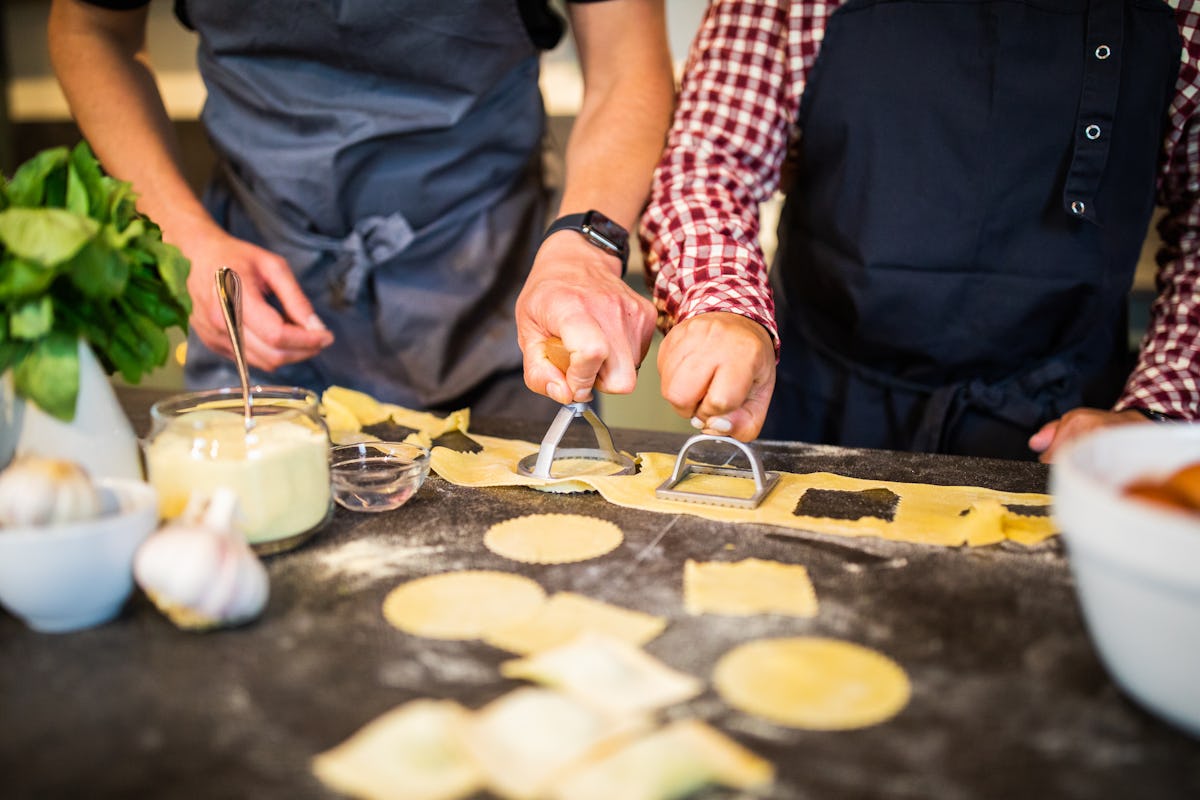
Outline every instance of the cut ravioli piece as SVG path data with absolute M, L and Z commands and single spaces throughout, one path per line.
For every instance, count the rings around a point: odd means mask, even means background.
M 600 518 L 574 514 L 533 514 L 513 518 L 492 525 L 483 538 L 485 546 L 494 553 L 523 563 L 550 564 L 570 563 L 598 557 L 614 550 L 623 540 L 623 534 L 618 526 L 611 522 Z
M 744 791 L 760 791 L 769 787 L 774 777 L 774 769 L 770 763 L 701 721 L 690 719 L 678 721 L 629 743 L 610 755 L 574 771 L 555 787 L 551 795 L 556 800 L 666 800 L 680 797 L 713 783 Z
M 506 694 L 478 711 L 463 727 L 463 743 L 483 773 L 485 782 L 492 791 L 509 800 L 543 797 L 549 786 L 569 768 L 606 744 L 640 731 L 645 724 L 634 720 L 616 722 L 562 694 L 545 689 L 525 687 Z
M 560 592 L 553 595 L 529 616 L 494 629 L 485 637 L 486 643 L 524 656 L 566 644 L 585 631 L 599 633 L 637 645 L 642 645 L 658 636 L 666 627 L 667 619 L 609 604 L 570 592 Z
M 708 613 L 732 615 L 750 615 L 764 613 L 777 613 L 800 617 L 814 617 L 818 610 L 817 598 L 806 569 L 800 565 L 750 558 L 735 562 L 698 562 L 688 559 L 684 569 L 684 602 L 686 610 L 693 615 Z
M 883 722 L 898 713 L 908 702 L 911 692 L 908 677 L 899 665 L 877 651 L 845 641 L 815 637 L 756 640 L 739 646 L 721 657 L 714 669 L 713 680 L 717 692 L 732 707 L 779 725 L 810 730 L 839 730 L 865 727 Z
M 505 677 L 525 679 L 557 689 L 606 715 L 616 717 L 645 714 L 694 697 L 702 691 L 703 683 L 695 677 L 673 670 L 629 643 L 593 632 L 584 632 L 567 644 L 523 658 L 502 663 L 500 669 Z
M 433 575 L 413 580 L 394 588 L 386 597 L 383 604 L 383 615 L 390 624 L 410 634 L 438 639 L 465 640 L 482 638 L 495 629 L 533 613 L 545 601 L 545 592 L 535 581 L 515 574 L 483 570 L 470 570 Z
M 416 700 L 394 709 L 369 723 L 343 743 L 314 757 L 312 767 L 314 774 L 329 787 L 341 793 L 365 800 L 453 800 L 471 795 L 482 787 L 482 775 L 460 740 L 460 732 L 468 713 L 452 701 Z
M 348 409 L 336 400 L 328 396 L 328 391 L 322 396 L 321 407 L 321 413 L 329 431 L 331 440 L 336 444 L 351 443 L 351 437 L 363 435 L 361 431 L 361 425 L 355 415 Z
M 549 472 L 555 479 L 574 478 L 586 476 L 605 476 L 614 474 L 624 468 L 622 464 L 602 459 L 572 458 L 554 459 Z M 561 480 L 531 487 L 543 492 L 558 493 L 591 492 L 595 490 L 592 486 L 581 481 Z
M 322 395 L 323 402 L 334 402 L 352 414 L 357 420 L 360 427 L 374 425 L 387 420 L 391 414 L 386 406 L 366 393 L 335 385 L 327 388 Z

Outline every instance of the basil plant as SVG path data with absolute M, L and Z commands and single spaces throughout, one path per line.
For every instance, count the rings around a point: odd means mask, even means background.
M 185 331 L 192 304 L 185 285 L 190 264 L 178 249 L 162 240 L 160 227 L 135 209 L 136 197 L 130 184 L 105 175 L 86 141 L 72 148 L 54 148 L 42 151 L 17 168 L 10 180 L 0 174 L 0 374 L 11 369 L 14 391 L 64 422 L 74 419 L 79 383 L 78 340 L 86 341 L 107 373 L 137 384 L 145 373 L 167 362 L 169 346 L 166 330 L 173 326 Z

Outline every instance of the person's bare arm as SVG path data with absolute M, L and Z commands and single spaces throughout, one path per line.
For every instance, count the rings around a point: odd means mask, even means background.
M 53 67 L 79 127 L 109 174 L 132 183 L 139 196 L 138 207 L 162 227 L 165 238 L 178 246 L 193 264 L 188 283 L 194 306 L 190 324 L 204 342 L 218 352 L 232 355 L 215 293 L 213 275 L 218 266 L 230 266 L 242 276 L 248 360 L 255 366 L 268 370 L 313 356 L 333 339 L 321 325 L 283 258 L 227 234 L 211 219 L 183 176 L 178 143 L 156 83 L 146 50 L 146 8 L 128 11 L 107 10 L 74 0 L 52 0 L 49 22 L 49 50 Z M 268 294 L 277 296 L 290 319 L 285 319 L 265 301 Z
M 612 0 L 568 7 L 584 76 L 585 94 L 566 149 L 566 180 L 559 216 L 596 209 L 632 232 L 647 195 L 652 170 L 661 153 L 672 107 L 674 88 L 662 0 Z M 524 355 L 526 383 L 531 389 L 564 403 L 589 398 L 593 387 L 613 394 L 633 391 L 637 369 L 650 345 L 656 317 L 653 305 L 622 281 L 618 259 L 587 243 L 577 232 L 561 231 L 548 238 L 541 247 L 517 305 L 518 336 Z M 547 347 L 558 338 L 570 353 L 570 366 L 564 375 L 547 356 Z

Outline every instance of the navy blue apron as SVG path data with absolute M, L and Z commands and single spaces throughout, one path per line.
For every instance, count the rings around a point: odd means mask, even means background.
M 1079 405 L 1111 407 L 1132 365 L 1126 327 L 1128 294 L 1153 207 L 1155 177 L 1182 47 L 1172 10 L 1160 0 L 850 0 L 832 15 L 800 106 L 794 177 L 781 217 L 778 252 L 771 276 L 780 324 L 782 362 L 763 437 L 904 450 L 1031 458 L 1027 438 L 1046 422 Z
M 544 112 L 538 85 L 539 55 L 512 0 L 480 0 L 437 4 L 387 1 L 294 0 L 188 2 L 185 15 L 200 35 L 198 61 L 208 92 L 202 118 L 220 162 L 205 205 L 224 229 L 286 258 L 317 312 L 336 337 L 335 344 L 316 357 L 269 374 L 255 371 L 254 380 L 322 389 L 332 384 L 349 386 L 408 407 L 446 410 L 469 405 L 480 413 L 549 419 L 558 407 L 524 388 L 512 310 L 544 227 L 547 198 L 540 167 Z M 192 335 L 186 372 L 191 387 L 235 385 L 233 363 L 210 352 Z

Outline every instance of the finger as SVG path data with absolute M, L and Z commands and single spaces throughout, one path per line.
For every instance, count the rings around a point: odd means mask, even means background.
M 568 387 L 565 371 L 569 366 L 569 354 L 558 339 L 533 339 L 526 342 L 523 347 L 524 357 L 524 377 L 526 385 L 530 390 L 548 397 L 556 402 L 564 405 L 573 402 L 571 392 Z
M 1053 440 L 1057 430 L 1058 424 L 1058 419 L 1045 424 L 1035 433 L 1030 438 L 1028 444 L 1031 450 L 1035 452 L 1041 453 L 1045 452 Z
M 594 321 L 589 318 L 574 321 L 569 325 L 564 325 L 561 329 L 561 348 L 556 356 L 561 360 L 563 352 L 568 354 L 568 365 L 565 371 L 568 387 L 574 402 L 584 402 L 591 399 L 599 371 L 610 355 L 608 343 L 603 331 Z
M 661 392 L 663 397 L 681 417 L 698 419 L 701 428 L 709 415 L 701 415 L 698 410 L 705 397 L 713 371 L 712 366 L 699 361 L 686 368 L 671 367 L 671 362 L 664 359 L 661 350 L 658 362 L 660 372 Z
M 601 365 L 596 377 L 595 385 L 598 390 L 613 394 L 629 394 L 636 388 L 638 365 L 638 358 L 629 346 L 611 349 L 607 358 Z
M 743 365 L 723 365 L 715 370 L 696 413 L 700 418 L 711 422 L 712 418 L 722 417 L 742 407 L 749 397 L 754 384 L 754 374 Z
M 773 369 L 768 374 L 760 377 L 754 384 L 745 401 L 740 407 L 722 415 L 709 417 L 702 425 L 703 431 L 733 437 L 746 442 L 754 440 L 758 435 L 764 423 L 774 386 Z
M 260 262 L 259 271 L 265 290 L 277 299 L 288 320 L 308 330 L 318 332 L 326 330 L 324 323 L 316 314 L 309 300 L 303 291 L 287 263 L 281 258 L 274 257 Z

